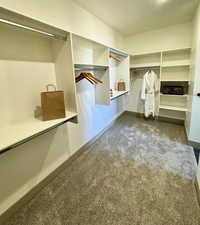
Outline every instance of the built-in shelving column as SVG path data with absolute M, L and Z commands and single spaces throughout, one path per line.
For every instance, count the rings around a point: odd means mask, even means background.
M 161 93 L 160 102 L 160 116 L 176 119 L 183 120 L 185 120 L 185 112 L 187 112 L 187 106 L 189 78 L 190 66 L 191 62 L 190 61 L 190 47 L 185 49 L 170 50 L 162 53 L 163 57 L 162 58 L 162 69 L 161 86 L 175 86 L 179 87 L 182 86 L 184 90 L 184 91 L 183 95 Z
M 111 101 L 116 98 L 128 93 L 130 89 L 130 58 L 128 54 L 124 52 L 114 49 L 110 49 L 109 54 L 109 65 L 110 69 L 109 73 L 110 79 L 110 89 L 112 89 L 112 95 L 110 98 Z M 125 89 L 124 91 L 120 91 L 117 89 L 117 85 L 119 81 L 124 82 L 125 82 Z
M 97 104 L 106 105 L 110 105 L 110 101 L 109 90 L 110 86 L 109 79 L 109 73 L 108 56 L 109 52 L 107 47 L 98 43 L 73 34 L 72 36 L 73 54 L 74 58 L 73 61 L 75 72 L 75 76 L 77 76 L 81 74 L 79 73 L 85 72 L 89 72 L 102 81 L 104 83 L 94 86 L 95 90 L 95 103 Z

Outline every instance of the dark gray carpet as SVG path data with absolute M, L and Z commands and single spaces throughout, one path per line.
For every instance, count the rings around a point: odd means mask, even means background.
M 185 144 L 184 130 L 182 126 L 168 124 L 155 121 L 145 121 L 142 119 L 135 118 L 128 114 L 124 114 L 113 127 L 106 132 L 94 145 L 83 154 L 61 173 L 47 186 L 28 203 L 3 225 L 200 225 L 200 210 L 194 184 L 196 165 L 194 154 L 191 148 Z

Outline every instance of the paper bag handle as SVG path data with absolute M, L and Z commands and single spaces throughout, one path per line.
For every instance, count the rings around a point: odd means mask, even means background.
M 49 92 L 49 87 L 53 87 L 55 92 L 57 90 L 55 85 L 53 84 L 49 84 L 47 85 L 46 86 L 47 92 Z

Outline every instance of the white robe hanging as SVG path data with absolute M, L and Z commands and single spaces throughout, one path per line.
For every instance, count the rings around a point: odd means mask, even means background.
M 145 112 L 145 117 L 149 117 L 151 115 L 154 117 L 156 114 L 156 92 L 157 92 L 159 87 L 158 80 L 156 73 L 153 71 L 149 71 L 144 75 L 143 80 L 141 96 L 141 99 L 144 100 Z

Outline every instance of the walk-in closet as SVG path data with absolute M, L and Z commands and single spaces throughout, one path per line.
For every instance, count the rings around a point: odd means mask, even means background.
M 199 164 L 200 150 L 200 126 L 199 122 L 200 108 L 200 0 L 146 0 L 134 1 L 104 0 L 100 2 L 96 0 L 56 0 L 49 1 L 1 0 L 0 8 L 0 136 L 0 225 L 156 225 L 200 225 L 200 168 Z

